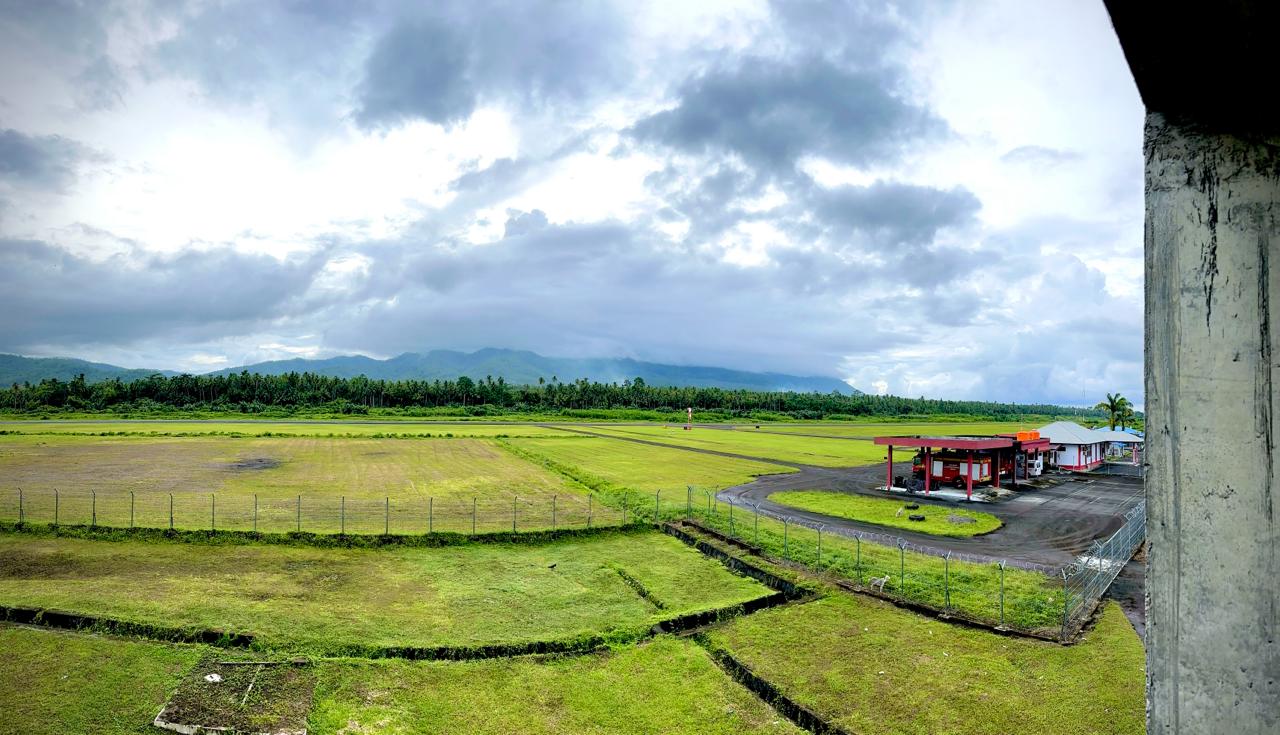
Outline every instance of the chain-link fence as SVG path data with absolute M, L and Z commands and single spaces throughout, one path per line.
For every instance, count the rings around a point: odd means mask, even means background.
M 388 497 L 313 495 L 288 496 L 230 493 L 164 492 L 28 491 L 15 489 L 0 491 L 0 519 L 21 522 L 125 528 L 163 528 L 186 530 L 232 530 L 236 531 L 408 535 L 441 532 L 468 534 L 535 531 L 624 525 L 636 519 L 626 502 L 617 507 L 606 506 L 590 495 L 466 496 L 392 498 Z
M 1126 513 L 1124 525 L 1106 540 L 1095 540 L 1087 552 L 1072 565 L 1061 570 L 1062 584 L 1067 603 L 1064 608 L 1062 625 L 1064 637 L 1077 630 L 1087 620 L 1108 588 L 1146 540 L 1146 516 L 1145 501 L 1141 501 Z
M 750 504 L 739 505 L 722 501 L 713 491 L 687 488 L 682 509 L 665 509 L 664 517 L 689 519 L 756 548 L 769 557 L 806 566 L 884 596 L 977 623 L 1064 640 L 1078 631 L 1124 563 L 1142 542 L 1144 530 L 1133 518 L 1143 519 L 1144 507 L 1141 503 L 1127 514 L 1125 527 L 1108 541 L 1094 543 L 1099 550 L 1066 568 L 957 552 L 913 543 L 891 534 L 868 532 L 852 533 Z M 1096 555 L 1104 561 L 1083 569 Z M 1094 573 L 1098 569 L 1110 575 L 1105 578 Z
M 1133 464 L 1129 462 L 1105 462 L 1091 472 L 1095 474 L 1111 475 L 1140 478 L 1145 478 L 1145 466 L 1140 464 Z

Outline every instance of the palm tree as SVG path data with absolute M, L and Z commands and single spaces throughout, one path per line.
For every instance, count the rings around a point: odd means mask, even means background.
M 1132 420 L 1134 416 L 1131 402 L 1119 393 L 1114 394 L 1108 393 L 1105 401 L 1099 403 L 1093 408 L 1105 411 L 1108 416 L 1109 429 L 1114 430 L 1118 421 L 1124 427 L 1125 423 Z

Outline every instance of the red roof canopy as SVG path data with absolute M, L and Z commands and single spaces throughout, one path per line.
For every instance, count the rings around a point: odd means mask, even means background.
M 934 437 L 912 436 L 887 436 L 874 438 L 874 444 L 881 445 L 902 446 L 906 447 L 981 450 L 1008 448 L 1013 447 L 1016 441 L 1012 439 L 1003 437 Z

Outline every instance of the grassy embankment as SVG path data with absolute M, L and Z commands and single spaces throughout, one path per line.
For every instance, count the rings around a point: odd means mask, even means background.
M 733 621 L 708 633 L 709 645 L 728 652 L 787 696 L 849 731 L 871 735 L 909 733 L 964 733 L 991 735 L 1028 731 L 1045 735 L 1137 735 L 1144 731 L 1144 650 L 1140 639 L 1115 603 L 1106 605 L 1095 628 L 1078 644 L 1067 647 L 956 626 L 904 612 L 883 602 L 847 595 L 833 595 L 809 604 L 774 609 Z
M 1003 525 L 999 518 L 990 514 L 961 508 L 939 506 L 916 503 L 917 509 L 906 509 L 906 502 L 900 499 L 876 498 L 822 490 L 798 490 L 773 493 L 768 497 L 771 501 L 795 508 L 831 516 L 934 535 L 956 537 L 966 537 L 987 533 Z M 925 521 L 910 521 L 910 515 L 923 515 Z
M 692 732 L 728 735 L 801 732 L 719 671 L 706 653 L 688 639 L 662 637 L 643 645 L 590 655 L 549 660 L 512 659 L 472 662 L 432 662 L 325 660 L 314 665 L 318 679 L 307 731 L 323 735 L 381 732 L 406 735 L 465 732 L 483 735 L 511 732 L 570 735 L 608 733 Z M 0 735 L 59 735 L 72 732 L 105 735 L 136 735 L 154 731 L 149 722 L 178 683 L 211 650 L 199 645 L 174 645 L 85 634 L 0 625 L 0 648 L 8 652 L 0 664 Z
M 472 545 L 463 547 L 356 550 L 247 545 L 216 547 L 166 542 L 104 541 L 0 535 L 0 604 L 69 611 L 164 627 L 187 627 L 253 634 L 261 647 L 324 654 L 360 653 L 364 647 L 412 646 L 423 647 L 571 640 L 597 634 L 629 641 L 657 622 L 684 613 L 731 606 L 770 593 L 766 587 L 735 574 L 672 538 L 652 532 L 636 533 L 539 545 Z M 663 609 L 639 595 L 623 578 L 618 569 L 638 580 Z
M 1008 567 L 1003 574 L 997 565 L 953 561 L 949 564 L 939 557 L 823 533 L 819 559 L 817 531 L 731 507 L 713 500 L 715 490 L 749 481 L 755 475 L 789 470 L 785 467 L 605 438 L 585 438 L 581 440 L 512 439 L 505 442 L 522 453 L 608 497 L 616 498 L 629 491 L 636 510 L 652 518 L 654 491 L 668 491 L 660 497 L 663 517 L 682 518 L 688 509 L 685 484 L 695 485 L 692 508 L 696 517 L 711 526 L 758 544 L 765 552 L 853 580 L 890 575 L 886 591 L 941 609 L 949 609 L 978 619 L 1030 629 L 1050 629 L 1061 624 L 1063 597 L 1060 585 L 1045 574 Z

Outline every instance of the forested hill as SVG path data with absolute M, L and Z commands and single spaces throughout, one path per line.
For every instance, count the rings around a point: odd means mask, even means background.
M 29 382 L 34 383 L 47 379 L 69 381 L 82 374 L 89 383 L 112 379 L 132 380 L 158 373 L 172 376 L 176 372 L 146 369 L 134 369 L 70 358 L 36 358 L 0 353 L 0 384 L 5 386 Z
M 269 375 L 304 373 L 343 378 L 365 377 L 375 380 L 456 380 L 464 375 L 476 380 L 488 376 L 502 379 L 509 384 L 537 384 L 539 380 L 569 382 L 580 379 L 603 383 L 616 383 L 639 377 L 652 386 L 707 387 L 764 391 L 831 392 L 852 393 L 858 392 L 838 378 L 736 370 L 716 367 L 684 366 L 612 358 L 582 359 L 547 357 L 532 352 L 501 349 L 484 349 L 470 353 L 436 349 L 426 353 L 407 353 L 383 361 L 355 354 L 324 359 L 294 359 L 258 363 L 215 371 L 209 375 L 227 375 L 245 372 Z M 127 369 L 109 365 L 62 358 L 30 358 L 13 355 L 0 355 L 0 386 L 54 378 L 67 382 L 82 373 L 89 384 L 113 378 L 132 380 L 158 372 L 167 375 L 177 374 L 169 371 Z
M 80 377 L 71 381 L 49 380 L 0 390 L 0 411 L 10 413 L 38 413 L 48 411 L 95 411 L 139 413 L 189 412 L 284 413 L 308 411 L 337 414 L 396 413 L 407 415 L 499 415 L 513 413 L 557 414 L 585 410 L 627 410 L 674 415 L 687 407 L 730 417 L 768 416 L 808 419 L 866 416 L 926 416 L 942 414 L 1014 419 L 1026 415 L 1101 416 L 1097 410 L 1045 405 L 1026 405 L 827 393 L 771 392 L 714 388 L 650 386 L 642 377 L 613 384 L 580 380 L 568 384 L 553 380 L 541 385 L 513 385 L 502 379 L 414 380 L 388 381 L 294 373 L 279 376 L 241 373 L 217 376 L 152 376 L 130 382 L 111 380 L 91 384 Z

